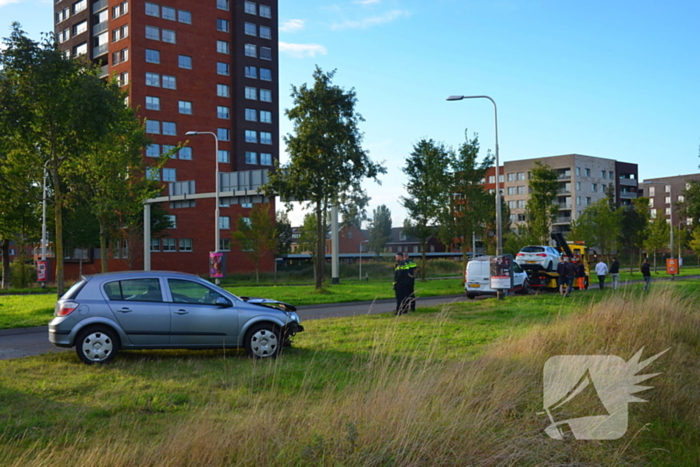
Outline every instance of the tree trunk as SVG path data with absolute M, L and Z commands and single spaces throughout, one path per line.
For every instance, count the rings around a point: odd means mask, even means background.
M 58 175 L 57 161 L 52 161 L 53 165 L 50 170 L 53 181 L 54 197 L 55 233 L 55 254 L 56 270 L 55 277 L 57 288 L 57 296 L 60 298 L 65 291 L 64 266 L 63 232 L 62 219 L 63 196 L 61 191 L 60 182 Z
M 100 230 L 100 235 L 99 233 L 100 241 L 100 248 L 101 272 L 104 273 L 108 272 L 108 244 L 107 240 L 106 231 L 103 220 L 99 220 Z
M 255 262 L 255 266 L 256 284 L 260 283 L 259 282 L 259 259 L 256 258 Z
M 2 252 L 2 288 L 7 289 L 11 288 L 11 277 L 10 262 L 9 253 L 10 239 L 3 239 L 0 245 Z
M 421 245 L 422 252 L 421 253 L 421 267 L 420 271 L 421 281 L 425 281 L 426 275 L 426 252 L 427 244 L 428 243 L 425 242 L 421 243 Z

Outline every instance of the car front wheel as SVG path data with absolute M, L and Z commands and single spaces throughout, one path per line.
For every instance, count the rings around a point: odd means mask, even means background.
M 257 325 L 250 329 L 246 335 L 244 346 L 249 356 L 253 358 L 276 358 L 281 350 L 282 344 L 279 327 L 273 324 L 266 323 Z
M 104 364 L 109 362 L 114 359 L 119 349 L 119 341 L 116 332 L 107 327 L 102 326 L 98 327 L 93 327 L 80 332 L 76 340 L 76 352 L 79 358 L 86 364 L 96 364 L 94 363 Z

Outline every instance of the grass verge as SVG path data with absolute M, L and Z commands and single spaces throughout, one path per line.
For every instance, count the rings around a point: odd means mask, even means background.
M 10 466 L 89 465 L 105 466 L 334 465 L 359 466 L 412 465 L 616 465 L 696 466 L 700 464 L 699 372 L 700 332 L 698 282 L 659 284 L 647 295 L 632 287 L 619 293 L 579 293 L 566 300 L 554 295 L 453 304 L 400 317 L 385 314 L 310 321 L 294 347 L 275 361 L 251 361 L 240 352 L 193 352 L 173 351 L 123 352 L 111 366 L 83 366 L 72 352 L 0 362 L 0 464 Z M 617 355 L 627 361 L 643 346 L 643 358 L 671 349 L 644 372 L 660 374 L 645 384 L 654 388 L 638 395 L 649 403 L 629 403 L 629 427 L 623 439 L 605 441 L 552 440 L 543 432 L 550 421 L 542 413 L 542 370 L 548 358 L 558 355 Z M 564 411 L 562 418 L 576 415 Z

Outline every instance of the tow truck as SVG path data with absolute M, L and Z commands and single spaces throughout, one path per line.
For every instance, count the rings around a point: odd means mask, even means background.
M 562 256 L 566 256 L 577 265 L 581 262 L 583 263 L 585 272 L 583 288 L 587 290 L 589 286 L 590 268 L 588 258 L 588 248 L 583 242 L 577 241 L 571 241 L 567 242 L 563 234 L 559 232 L 550 234 L 556 249 L 560 252 Z M 552 271 L 547 271 L 540 267 L 536 268 L 524 268 L 528 275 L 528 279 L 530 286 L 534 289 L 547 289 L 558 290 L 558 274 L 556 270 Z M 580 289 L 578 280 L 574 280 L 574 289 Z

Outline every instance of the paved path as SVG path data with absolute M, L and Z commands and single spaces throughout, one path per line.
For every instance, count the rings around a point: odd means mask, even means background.
M 10 359 L 43 354 L 47 352 L 59 352 L 73 349 L 58 348 L 48 341 L 48 326 L 0 330 L 0 360 Z M 396 300 L 380 300 L 372 302 L 358 302 L 309 306 L 299 307 L 298 313 L 302 321 L 335 317 L 345 317 L 369 314 L 385 313 L 393 311 Z M 418 306 L 436 306 L 443 303 L 468 300 L 462 295 L 445 296 L 424 298 L 418 300 Z

